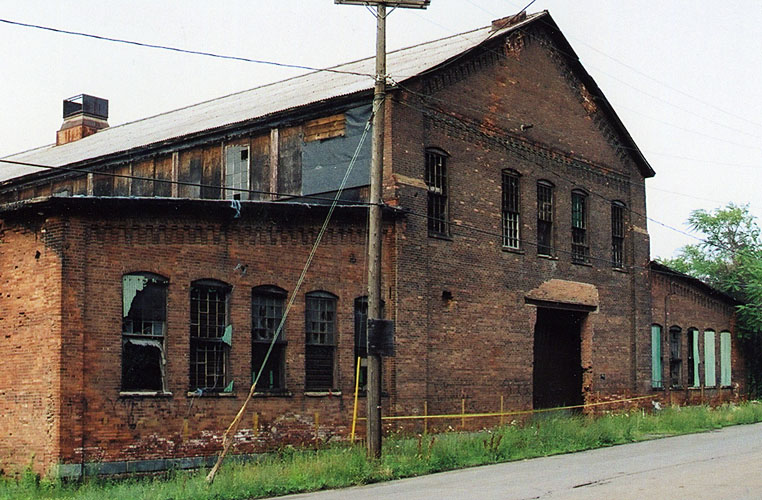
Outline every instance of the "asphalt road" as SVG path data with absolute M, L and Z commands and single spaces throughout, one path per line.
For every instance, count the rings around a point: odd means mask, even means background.
M 359 487 L 290 496 L 281 498 L 319 500 L 375 499 L 436 499 L 440 500 L 459 499 L 574 499 L 618 499 L 693 499 L 762 499 L 762 423 L 727 428 L 711 432 L 655 440 L 577 453 L 467 469 Z

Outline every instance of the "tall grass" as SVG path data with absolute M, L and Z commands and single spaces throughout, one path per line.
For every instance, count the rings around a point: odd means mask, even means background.
M 101 500 L 105 498 L 116 500 L 148 499 L 227 500 L 245 499 L 363 484 L 459 468 L 584 450 L 665 436 L 704 431 L 731 425 L 762 422 L 762 404 L 753 402 L 739 405 L 727 405 L 714 409 L 706 407 L 673 407 L 652 414 L 639 411 L 601 416 L 597 418 L 563 415 L 538 417 L 522 425 L 514 424 L 490 430 L 466 433 L 454 432 L 434 435 L 398 436 L 386 439 L 383 458 L 377 462 L 366 459 L 364 448 L 357 446 L 337 446 L 317 451 L 288 448 L 250 464 L 229 463 L 223 468 L 212 487 L 206 484 L 204 471 L 177 471 L 161 477 L 118 480 L 92 478 L 80 484 L 40 479 L 29 471 L 17 479 L 0 479 L 0 500 L 51 499 Z

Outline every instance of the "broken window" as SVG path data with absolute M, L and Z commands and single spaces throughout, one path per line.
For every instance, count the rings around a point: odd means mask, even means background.
M 731 334 L 727 330 L 720 333 L 720 383 L 722 387 L 727 387 L 731 385 L 732 372 L 731 369 Z
M 520 197 L 519 182 L 520 178 L 518 173 L 509 169 L 502 170 L 502 245 L 507 248 L 516 249 L 520 249 L 520 236 L 519 203 Z
M 305 324 L 306 336 L 305 361 L 306 391 L 327 391 L 333 389 L 336 322 L 336 296 L 327 292 L 317 291 L 306 294 Z
M 612 266 L 616 268 L 624 268 L 624 237 L 625 233 L 624 228 L 624 204 L 618 201 L 613 201 L 611 207 L 611 216 Z
M 225 166 L 225 198 L 237 200 L 249 200 L 249 150 L 248 146 L 235 145 L 226 147 Z
M 257 384 L 257 389 L 267 391 L 278 391 L 285 389 L 285 356 L 286 342 L 284 329 L 277 331 L 283 319 L 284 305 L 287 294 L 285 290 L 274 286 L 259 286 L 252 289 L 252 375 L 254 380 L 261 369 L 262 373 Z
M 651 340 L 652 362 L 652 388 L 663 388 L 662 369 L 662 329 L 661 325 L 655 324 L 651 326 Z
M 670 385 L 673 387 L 677 387 L 681 386 L 682 362 L 681 348 L 682 332 L 680 326 L 672 326 L 669 330 L 670 362 Z
M 699 369 L 700 363 L 699 340 L 699 333 L 697 329 L 693 328 L 688 328 L 688 362 L 687 366 L 688 370 L 688 382 L 691 387 L 696 387 L 700 386 L 700 378 Z
M 447 236 L 449 233 L 448 220 L 449 216 L 448 211 L 448 196 L 446 154 L 438 150 L 426 150 L 425 180 L 428 190 L 428 229 L 430 234 L 442 235 Z
M 160 276 L 149 273 L 131 273 L 123 276 L 122 283 L 123 312 L 122 331 L 122 371 L 121 390 L 126 392 L 131 391 L 165 391 L 165 367 L 164 342 L 166 330 L 166 301 L 168 280 Z
M 586 226 L 587 224 L 587 194 L 579 190 L 574 190 L 571 195 L 572 209 L 571 214 L 572 236 L 572 261 L 578 263 L 590 263 L 589 249 Z
M 715 332 L 712 330 L 706 330 L 704 333 L 705 368 L 705 387 L 712 387 L 716 386 L 715 352 Z
M 537 184 L 537 255 L 552 256 L 553 252 L 553 186 L 550 182 L 541 180 Z
M 192 283 L 190 297 L 190 390 L 206 392 L 232 392 L 232 386 L 229 373 L 230 348 L 232 343 L 232 327 L 229 323 L 228 305 L 230 286 L 214 280 L 200 280 Z

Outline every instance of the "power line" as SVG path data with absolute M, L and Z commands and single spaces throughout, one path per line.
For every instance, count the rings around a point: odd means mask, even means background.
M 335 67 L 325 68 L 319 68 L 308 66 L 256 59 L 239 56 L 224 55 L 205 51 L 194 50 L 117 38 L 63 29 L 16 21 L 0 18 L 0 22 L 11 25 L 42 30 L 63 34 L 77 36 L 104 41 L 119 43 L 148 48 L 164 50 L 193 55 L 198 55 L 215 58 L 229 60 L 295 69 L 299 69 L 317 72 L 326 72 L 374 78 L 373 74 L 341 70 Z

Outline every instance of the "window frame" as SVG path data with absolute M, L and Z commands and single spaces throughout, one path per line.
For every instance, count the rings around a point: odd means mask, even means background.
M 501 175 L 502 196 L 501 213 L 502 237 L 502 244 L 503 248 L 514 250 L 521 250 L 521 193 L 520 188 L 521 174 L 515 170 L 506 168 L 502 170 Z
M 720 332 L 720 387 L 732 387 L 732 336 L 730 331 L 724 330 Z
M 683 369 L 682 346 L 683 341 L 682 328 L 677 325 L 671 325 L 668 330 L 669 350 L 669 364 L 670 388 L 682 388 Z
M 287 342 L 285 323 L 279 333 L 277 329 L 283 320 L 286 305 L 287 291 L 274 285 L 262 285 L 251 288 L 251 360 L 252 382 L 253 383 L 261 367 L 261 363 L 269 350 L 270 353 L 262 373 L 263 377 L 267 377 L 267 385 L 262 385 L 263 381 L 260 377 L 257 387 L 257 392 L 267 392 L 278 393 L 286 391 L 286 362 L 285 358 Z M 261 316 L 258 312 L 265 308 L 265 315 Z M 272 342 L 277 331 L 277 338 Z M 259 320 L 264 319 L 264 325 Z M 264 299 L 263 303 L 257 302 Z M 264 329 L 264 334 L 260 333 Z
M 574 189 L 571 193 L 571 258 L 573 263 L 582 264 L 590 264 L 590 251 L 588 233 L 587 229 L 589 213 L 588 202 L 589 198 L 588 193 L 580 189 Z
M 192 281 L 189 296 L 190 313 L 189 330 L 189 391 L 201 393 L 221 393 L 232 392 L 232 379 L 230 355 L 232 346 L 232 327 L 230 319 L 230 301 L 232 286 L 219 280 L 208 279 Z M 202 325 L 201 318 L 203 313 L 199 307 L 202 301 L 206 301 L 207 307 L 207 316 L 212 314 L 218 319 L 222 316 L 223 324 L 216 321 L 212 324 Z M 208 366 L 210 351 L 213 357 L 220 357 L 213 363 L 219 366 L 220 374 L 209 374 L 205 367 L 203 376 L 197 371 L 200 365 Z M 216 295 L 221 295 L 223 299 L 214 301 L 217 309 L 216 313 L 209 313 L 210 295 L 213 290 Z M 211 328 L 217 330 L 214 336 L 203 335 L 194 335 L 194 326 L 200 334 L 202 328 Z M 198 356 L 203 345 L 207 347 L 205 359 L 202 363 L 198 361 Z M 209 377 L 221 378 L 220 382 L 215 382 L 212 386 L 208 385 Z M 203 291 L 207 294 L 205 299 L 201 297 L 194 298 L 194 293 Z M 198 321 L 194 324 L 194 301 L 198 302 L 196 308 Z M 224 307 L 221 315 L 219 311 L 219 303 Z M 204 379 L 202 385 L 199 376 Z
M 662 361 L 662 326 L 658 324 L 651 324 L 651 331 L 652 362 L 651 373 L 651 385 L 652 389 L 664 389 Z
M 425 160 L 424 179 L 427 189 L 427 222 L 428 232 L 430 236 L 450 237 L 449 210 L 449 187 L 448 164 L 449 154 L 438 148 L 426 148 L 425 153 Z
M 541 179 L 537 181 L 537 256 L 553 257 L 555 255 L 554 232 L 555 198 L 555 185 L 549 181 Z M 548 196 L 543 196 L 546 192 Z
M 620 201 L 616 200 L 611 202 L 611 265 L 616 269 L 623 269 L 625 261 L 625 240 L 626 226 L 625 215 L 626 205 Z
M 223 180 L 224 198 L 232 200 L 250 200 L 249 194 L 251 171 L 251 152 L 248 144 L 231 144 L 225 146 L 225 152 L 223 174 Z M 231 153 L 235 151 L 238 152 L 237 159 L 235 156 L 231 161 Z M 236 168 L 238 164 L 241 168 Z
M 704 357 L 705 361 L 704 366 L 704 383 L 705 387 L 710 388 L 717 387 L 716 364 L 716 333 L 712 328 L 704 330 Z
M 688 383 L 689 387 L 696 388 L 701 386 L 701 380 L 700 367 L 701 363 L 699 330 L 694 327 L 687 328 L 688 348 L 688 361 L 687 365 L 688 369 Z
M 121 282 L 122 290 L 122 336 L 120 393 L 166 393 L 167 389 L 166 360 L 167 310 L 169 279 L 163 276 L 149 272 L 138 271 L 123 274 Z M 146 366 L 141 367 L 127 361 L 132 356 L 127 354 L 129 345 L 146 347 L 153 346 L 159 349 L 158 370 L 159 381 L 155 387 L 140 387 L 127 382 L 130 378 L 130 367 L 144 374 Z M 140 291 L 147 290 L 145 286 L 150 282 L 162 289 L 161 306 L 160 305 L 162 321 L 150 320 L 150 333 L 142 333 L 146 325 L 141 325 L 137 333 L 133 318 L 128 319 Z M 146 280 L 141 288 L 133 290 L 126 287 L 126 280 L 130 277 L 139 277 Z M 134 295 L 129 299 L 129 309 L 125 311 L 128 307 L 126 295 L 134 291 Z M 159 323 L 159 332 L 155 329 Z
M 337 325 L 338 297 L 330 292 L 319 290 L 305 293 L 305 392 L 317 392 L 334 391 L 336 382 L 336 364 L 335 359 L 338 330 Z M 330 383 L 326 384 L 320 382 L 330 378 Z M 318 379 L 314 379 L 314 373 L 321 375 Z M 325 325 L 315 329 L 315 325 Z M 321 361 L 326 367 L 320 367 Z

